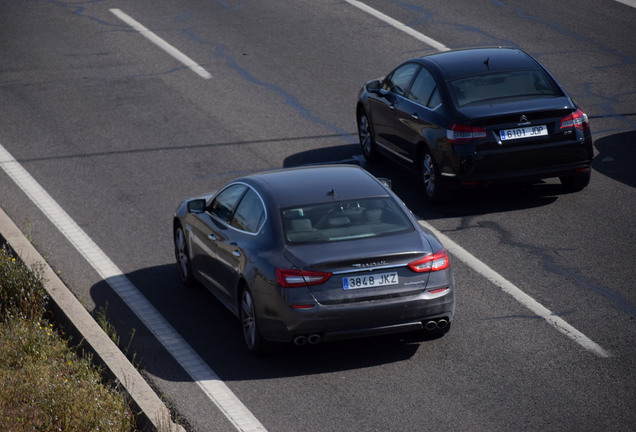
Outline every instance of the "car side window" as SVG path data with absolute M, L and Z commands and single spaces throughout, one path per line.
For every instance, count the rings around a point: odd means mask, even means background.
M 216 216 L 220 219 L 229 223 L 236 207 L 240 199 L 243 195 L 248 187 L 243 184 L 235 184 L 229 186 L 217 195 L 214 199 L 209 209 L 210 213 Z
M 431 96 L 427 105 L 428 107 L 432 109 L 436 107 L 441 104 L 441 99 L 439 89 L 439 87 L 436 87 Z
M 409 99 L 419 104 L 424 105 L 429 107 L 436 106 L 439 102 L 434 105 L 431 105 L 431 96 L 436 88 L 436 83 L 434 78 L 430 72 L 426 68 L 422 67 L 416 77 L 411 87 L 407 96 Z
M 252 233 L 257 233 L 265 219 L 265 212 L 262 201 L 257 193 L 250 188 L 245 194 L 241 200 L 234 214 L 231 224 L 235 228 Z
M 382 82 L 382 89 L 388 91 L 395 93 L 402 96 L 406 96 L 406 91 L 414 77 L 420 67 L 418 64 L 412 63 L 408 63 L 398 68 Z

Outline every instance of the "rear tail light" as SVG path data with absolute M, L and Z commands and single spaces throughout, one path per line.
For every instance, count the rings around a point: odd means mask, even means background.
M 321 284 L 325 282 L 331 277 L 331 273 L 327 272 L 321 272 L 290 269 L 276 269 L 276 278 L 279 285 L 286 288 L 297 287 L 301 287 Z
M 587 115 L 580 109 L 577 109 L 574 113 L 562 118 L 560 128 L 563 129 L 575 127 L 582 130 L 589 128 L 589 123 Z
M 430 272 L 442 270 L 447 269 L 450 265 L 450 260 L 445 250 L 442 249 L 435 253 L 427 255 L 408 264 L 408 267 L 412 270 L 416 272 Z
M 480 139 L 488 137 L 486 131 L 483 127 L 477 127 L 459 124 L 451 124 L 450 129 L 447 129 L 446 134 L 448 142 L 452 145 L 463 145 L 468 143 L 474 139 Z

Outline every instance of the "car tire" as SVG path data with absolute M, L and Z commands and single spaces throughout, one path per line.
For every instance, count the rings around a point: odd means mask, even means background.
M 180 281 L 184 287 L 191 288 L 194 286 L 194 281 L 190 259 L 189 251 L 186 238 L 185 233 L 181 225 L 176 225 L 174 232 L 174 237 L 175 255 Z
M 451 198 L 450 192 L 448 189 L 443 183 L 440 172 L 432 155 L 429 151 L 425 151 L 421 159 L 421 176 L 425 199 L 432 204 L 438 204 L 448 202 Z
M 241 293 L 240 312 L 240 317 L 245 344 L 251 355 L 258 356 L 267 352 L 269 344 L 264 340 L 260 334 L 260 329 L 258 325 L 258 320 L 252 294 L 248 288 L 244 288 Z
M 589 184 L 591 177 L 591 170 L 590 169 L 572 175 L 560 177 L 560 181 L 562 185 L 566 190 L 574 192 L 579 191 L 585 188 Z
M 379 157 L 373 135 L 373 132 L 371 124 L 365 111 L 361 109 L 358 116 L 358 135 L 362 153 L 365 159 L 369 162 L 377 161 Z

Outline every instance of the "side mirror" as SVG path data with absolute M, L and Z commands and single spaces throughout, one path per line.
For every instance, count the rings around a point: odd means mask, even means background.
M 379 80 L 374 80 L 366 85 L 366 90 L 371 93 L 378 93 L 381 88 L 381 81 Z
M 386 178 L 378 178 L 378 179 L 383 185 L 389 189 L 392 189 L 392 182 L 390 179 Z
M 205 212 L 206 208 L 206 203 L 205 199 L 194 199 L 196 200 L 189 201 L 187 205 L 187 209 L 189 213 L 193 213 L 196 214 Z

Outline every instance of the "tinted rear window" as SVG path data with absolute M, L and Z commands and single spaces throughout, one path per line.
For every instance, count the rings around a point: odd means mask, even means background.
M 549 75 L 541 70 L 517 70 L 513 71 L 498 72 L 462 78 L 450 82 L 450 88 L 455 104 L 459 107 L 500 99 L 537 97 L 549 97 L 562 96 L 561 92 Z
M 317 243 L 332 242 L 368 238 L 412 230 L 413 228 L 406 216 L 393 199 L 387 197 L 356 200 L 342 201 L 330 203 L 326 203 L 290 208 L 283 211 L 284 230 L 287 242 L 292 243 Z

